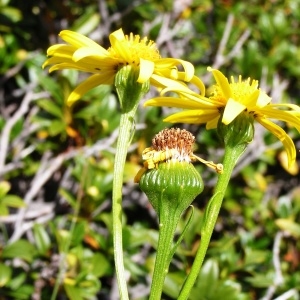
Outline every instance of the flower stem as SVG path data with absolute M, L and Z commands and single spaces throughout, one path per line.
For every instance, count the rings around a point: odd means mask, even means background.
M 122 235 L 122 192 L 123 180 L 124 168 L 126 160 L 127 152 L 129 145 L 132 132 L 134 116 L 136 111 L 136 105 L 131 111 L 127 112 L 121 114 L 120 125 L 115 158 L 113 187 L 112 204 L 113 231 L 114 253 L 115 265 L 117 278 L 119 287 L 120 299 L 125 300 L 129 299 L 128 294 L 125 274 L 123 258 Z
M 181 290 L 178 300 L 184 300 L 188 298 L 199 273 L 207 251 L 210 241 L 218 216 L 227 187 L 234 167 L 238 159 L 245 149 L 247 145 L 243 144 L 241 145 L 233 146 L 227 145 L 225 148 L 225 152 L 223 164 L 224 168 L 224 172 L 219 175 L 218 181 L 215 190 L 214 194 L 211 199 L 206 209 L 204 217 L 204 221 L 201 230 L 201 242 L 196 254 L 196 256 L 190 272 Z
M 170 254 L 172 247 L 174 235 L 180 216 L 171 216 L 168 210 L 162 210 L 161 213 L 159 223 L 159 238 L 157 247 L 155 264 L 152 282 L 150 296 L 149 300 L 154 300 L 161 299 L 161 296 L 166 275 L 167 275 L 171 257 L 170 258 Z

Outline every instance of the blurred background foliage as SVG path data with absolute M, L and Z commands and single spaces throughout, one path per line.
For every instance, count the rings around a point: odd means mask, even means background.
M 127 33 L 131 32 L 149 37 L 156 42 L 163 57 L 175 57 L 189 60 L 195 65 L 196 73 L 209 86 L 213 81 L 206 70 L 207 66 L 218 68 L 227 75 L 250 77 L 260 80 L 260 86 L 272 96 L 274 102 L 290 102 L 300 105 L 300 2 L 295 0 L 252 1 L 215 0 L 135 1 L 123 0 L 94 1 L 80 0 L 36 0 L 32 1 L 0 0 L 0 131 L 0 299 L 118 299 L 113 263 L 111 203 L 113 165 L 119 115 L 119 106 L 115 91 L 109 86 L 98 86 L 70 108 L 65 103 L 68 93 L 88 75 L 68 70 L 49 75 L 41 66 L 46 57 L 46 49 L 52 44 L 60 42 L 57 35 L 61 29 L 69 29 L 85 34 L 107 48 L 109 33 L 121 27 Z M 205 263 L 190 298 L 196 300 L 243 299 L 300 299 L 300 183 L 298 167 L 288 171 L 281 143 L 257 126 L 255 139 L 239 162 L 227 192 Z M 141 164 L 141 151 L 150 145 L 152 137 L 162 129 L 172 125 L 161 122 L 163 118 L 175 109 L 143 108 L 141 103 L 136 120 L 136 130 L 127 160 L 124 190 L 124 244 L 130 299 L 147 299 L 155 257 L 155 249 L 158 237 L 156 217 L 145 196 L 132 181 Z M 206 186 L 205 191 L 194 201 L 195 213 L 192 223 L 174 258 L 164 289 L 164 299 L 176 299 L 181 285 L 192 263 L 199 241 L 200 226 L 204 210 L 216 181 L 216 174 L 198 165 Z M 215 132 L 196 125 L 176 124 L 191 131 L 197 138 L 196 153 L 209 160 L 221 162 L 223 150 Z M 300 148 L 299 133 L 287 127 L 296 144 Z M 178 233 L 182 229 L 189 215 L 189 210 L 178 227 Z M 156 90 L 151 90 L 147 98 L 157 94 Z

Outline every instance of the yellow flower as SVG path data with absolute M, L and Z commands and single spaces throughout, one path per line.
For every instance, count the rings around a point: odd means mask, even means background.
M 203 91 L 200 95 L 185 87 L 174 89 L 166 89 L 162 91 L 162 95 L 169 90 L 178 93 L 179 97 L 158 97 L 146 101 L 145 106 L 168 106 L 188 109 L 170 116 L 163 121 L 174 123 L 180 122 L 185 123 L 191 123 L 206 124 L 207 129 L 215 128 L 221 116 L 223 124 L 227 125 L 233 121 L 236 117 L 242 113 L 246 113 L 252 116 L 258 122 L 278 138 L 283 144 L 286 150 L 290 167 L 294 163 L 296 156 L 296 150 L 293 142 L 286 132 L 278 125 L 269 119 L 272 119 L 286 122 L 293 126 L 300 132 L 300 107 L 293 104 L 272 104 L 269 96 L 258 88 L 258 81 L 249 78 L 243 81 L 240 75 L 237 82 L 232 76 L 230 82 L 220 71 L 210 68 L 207 69 L 212 72 L 217 84 L 212 87 L 212 92 L 209 97 L 205 97 Z
M 155 43 L 149 40 L 145 37 L 141 39 L 139 35 L 133 35 L 132 33 L 128 36 L 123 33 L 122 28 L 109 35 L 111 47 L 106 50 L 94 41 L 83 35 L 72 31 L 66 30 L 61 31 L 59 35 L 67 44 L 57 44 L 50 47 L 47 52 L 48 58 L 43 65 L 43 68 L 49 65 L 52 65 L 48 72 L 65 69 L 74 69 L 91 73 L 93 74 L 78 86 L 75 89 L 70 95 L 67 101 L 71 103 L 81 98 L 86 92 L 95 87 L 102 84 L 114 84 L 114 79 L 117 72 L 123 66 L 130 65 L 138 70 L 139 74 L 137 82 L 143 83 L 149 80 L 151 84 L 161 88 L 171 83 L 170 79 L 189 81 L 194 78 L 194 68 L 192 64 L 183 60 L 171 58 L 161 58 Z M 185 72 L 179 72 L 176 66 L 181 65 Z

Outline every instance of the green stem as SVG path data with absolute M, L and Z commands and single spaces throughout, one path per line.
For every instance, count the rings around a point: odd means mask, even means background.
M 162 208 L 159 223 L 159 237 L 157 249 L 156 253 L 156 257 L 153 276 L 151 288 L 150 296 L 149 300 L 154 300 L 161 299 L 161 296 L 166 275 L 167 275 L 170 262 L 171 261 L 170 254 L 172 248 L 174 235 L 180 216 L 174 216 L 170 215 L 169 211 Z
M 129 299 L 128 294 L 125 274 L 123 258 L 122 231 L 122 192 L 123 180 L 124 168 L 126 160 L 127 152 L 132 132 L 134 116 L 136 111 L 136 105 L 131 111 L 123 113 L 121 115 L 120 125 L 115 158 L 113 187 L 112 204 L 113 230 L 114 254 L 116 273 L 118 282 L 120 297 L 123 300 Z
M 237 161 L 240 156 L 245 150 L 246 146 L 244 145 L 238 145 L 235 147 L 226 146 L 223 164 L 224 172 L 220 174 L 218 180 L 213 197 L 211 199 L 206 209 L 204 218 L 203 226 L 201 230 L 201 242 L 199 247 L 193 264 L 190 272 L 183 286 L 179 296 L 177 300 L 184 300 L 188 298 L 199 273 L 207 251 L 210 241 L 218 216 L 227 187 L 234 167 Z

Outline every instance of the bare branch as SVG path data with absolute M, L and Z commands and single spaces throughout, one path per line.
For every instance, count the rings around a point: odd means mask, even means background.
M 276 235 L 274 240 L 273 251 L 273 264 L 275 272 L 274 281 L 273 279 L 273 284 L 268 287 L 266 294 L 261 300 L 269 300 L 273 299 L 274 294 L 279 286 L 283 284 L 284 280 L 281 270 L 280 259 L 280 246 L 283 235 L 283 231 L 279 231 Z M 289 298 L 285 298 L 283 299 L 287 299 Z
M 1 171 L 4 167 L 9 145 L 10 134 L 13 127 L 28 111 L 30 102 L 34 100 L 38 99 L 42 97 L 43 93 L 39 94 L 34 94 L 32 91 L 33 85 L 30 90 L 26 93 L 20 106 L 10 119 L 8 119 L 2 131 L 2 133 L 0 137 L 0 169 Z
M 96 154 L 105 149 L 107 149 L 114 143 L 116 139 L 118 134 L 118 130 L 115 130 L 109 138 L 103 139 L 99 141 L 91 147 L 85 147 L 77 149 L 72 150 L 66 153 L 63 153 L 52 159 L 49 159 L 49 153 L 46 153 L 43 158 L 39 169 L 36 175 L 32 181 L 31 186 L 29 190 L 24 197 L 24 201 L 27 206 L 19 210 L 17 220 L 15 224 L 15 229 L 9 241 L 11 243 L 19 239 L 26 230 L 26 226 L 24 229 L 24 219 L 26 215 L 26 211 L 30 208 L 30 204 L 37 195 L 43 186 L 49 179 L 61 166 L 65 161 L 75 157 L 80 154 L 86 157 Z

